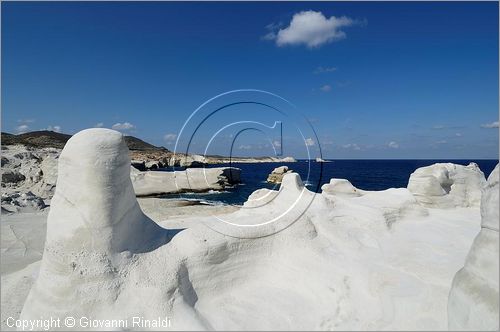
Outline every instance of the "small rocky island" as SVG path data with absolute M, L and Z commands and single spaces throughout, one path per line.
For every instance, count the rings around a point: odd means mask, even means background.
M 271 183 L 278 184 L 282 182 L 283 177 L 287 174 L 293 173 L 293 170 L 291 170 L 286 166 L 282 166 L 275 168 L 269 175 L 266 182 Z

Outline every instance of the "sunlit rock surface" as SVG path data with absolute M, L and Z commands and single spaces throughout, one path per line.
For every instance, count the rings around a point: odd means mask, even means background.
M 170 236 L 168 231 L 160 227 L 141 212 L 135 196 L 130 178 L 130 161 L 128 155 L 128 150 L 122 135 L 118 132 L 106 129 L 89 129 L 76 134 L 68 141 L 59 158 L 57 188 L 52 201 L 47 223 L 47 234 L 41 267 L 38 278 L 25 303 L 22 315 L 22 319 L 34 319 L 40 317 L 50 317 L 61 312 L 71 312 L 75 314 L 91 314 L 101 318 L 104 313 L 113 316 L 111 311 L 102 312 L 99 304 L 111 303 L 115 301 L 120 293 L 119 279 L 125 271 L 126 267 L 134 264 L 133 255 L 153 249 L 167 242 Z
M 332 178 L 329 183 L 325 184 L 321 187 L 323 193 L 328 194 L 340 196 L 351 197 L 357 197 L 362 195 L 363 191 L 356 188 L 346 179 L 336 179 Z
M 446 329 L 448 296 L 454 274 L 463 266 L 467 252 L 479 228 L 479 209 L 474 207 L 449 209 L 424 208 L 407 189 L 403 188 L 354 195 L 316 194 L 306 188 L 297 173 L 286 174 L 278 191 L 262 189 L 253 193 L 243 207 L 232 213 L 167 219 L 157 224 L 143 214 L 137 204 L 130 175 L 130 160 L 121 134 L 104 128 L 80 132 L 69 141 L 60 157 L 57 187 L 47 222 L 47 236 L 40 268 L 34 263 L 7 277 L 6 285 L 15 285 L 17 279 L 39 271 L 21 314 L 21 319 L 37 319 L 41 317 L 91 317 L 95 319 L 126 319 L 137 315 L 151 320 L 171 316 L 173 330 L 225 330 L 244 329 L 315 330 Z M 11 301 L 2 295 L 2 303 Z M 174 225 L 185 225 L 181 231 Z
M 189 168 L 183 171 L 165 172 L 160 171 L 154 172 L 147 171 L 143 172 L 139 171 L 132 166 L 130 175 L 136 196 L 143 196 L 163 194 L 189 192 L 203 192 L 211 190 L 221 190 L 234 185 L 240 182 L 241 172 L 240 168 L 230 167 L 206 168 Z
M 293 170 L 289 169 L 288 166 L 281 166 L 276 168 L 268 175 L 267 182 L 277 184 L 281 183 L 285 174 L 288 174 L 293 173 Z
M 459 207 L 478 207 L 480 203 L 482 189 L 486 182 L 483 172 L 479 168 L 477 164 L 471 162 L 468 166 L 464 166 L 450 163 L 438 163 L 430 166 L 418 168 L 415 172 L 411 174 L 408 185 L 408 188 L 420 203 L 428 207 L 450 208 Z
M 449 298 L 448 313 L 450 330 L 499 330 L 499 324 L 499 168 L 498 164 L 490 176 L 481 201 L 481 229 L 474 241 L 466 260 L 465 265 L 455 276 Z

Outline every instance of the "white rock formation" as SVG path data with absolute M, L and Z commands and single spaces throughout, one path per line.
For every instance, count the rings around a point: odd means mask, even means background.
M 33 183 L 33 185 L 31 188 L 34 192 L 45 198 L 51 198 L 54 194 L 57 178 L 57 173 L 58 157 L 59 151 L 48 155 L 43 158 L 40 164 L 40 170 L 39 172 L 41 176 L 40 180 Z
M 499 228 L 500 224 L 499 217 L 499 168 L 498 164 L 489 177 L 487 186 L 484 191 L 481 203 L 481 230 L 475 239 L 466 260 L 465 265 L 455 276 L 449 297 L 448 310 L 449 330 L 499 330 Z
M 478 207 L 480 203 L 482 187 L 485 185 L 486 181 L 483 173 L 475 163 L 471 163 L 467 166 L 465 166 L 449 163 L 439 163 L 426 167 L 418 168 L 415 172 L 411 174 L 409 179 L 408 188 L 422 205 L 429 207 L 451 208 L 456 207 Z
M 267 182 L 272 183 L 278 184 L 281 183 L 283 178 L 285 174 L 288 174 L 293 173 L 293 170 L 289 169 L 288 166 L 281 166 L 276 168 L 268 175 Z
M 298 161 L 294 158 L 290 156 L 289 156 L 282 158 L 277 158 L 280 160 L 277 162 L 296 162 Z
M 181 167 L 200 166 L 205 164 L 208 162 L 206 158 L 204 156 L 195 154 L 191 154 L 187 155 L 183 154 L 176 154 L 170 158 L 168 162 L 169 167 L 170 166 Z
M 387 227 L 391 228 L 393 223 L 408 217 L 421 217 L 429 215 L 427 210 L 422 207 L 410 191 L 405 188 L 392 188 L 380 191 L 369 191 L 361 190 L 355 187 L 347 179 L 337 179 L 333 178 L 329 183 L 325 184 L 321 187 L 322 193 L 325 197 L 331 197 L 333 200 L 335 197 L 352 198 L 358 204 L 378 210 L 382 215 L 386 222 Z
M 328 194 L 347 197 L 356 197 L 360 196 L 365 192 L 362 190 L 360 190 L 354 187 L 348 180 L 344 179 L 338 179 L 332 178 L 329 183 L 325 184 L 321 187 L 323 193 Z
M 137 204 L 129 174 L 130 162 L 121 134 L 104 128 L 82 131 L 70 139 L 60 157 L 58 184 L 47 223 L 47 237 L 39 275 L 24 305 L 20 319 L 38 319 L 42 317 L 85 317 L 128 320 L 135 315 L 150 319 L 171 316 L 171 329 L 218 330 L 224 329 L 277 330 L 443 329 L 447 327 L 446 309 L 452 277 L 463 262 L 477 227 L 479 209 L 433 209 L 428 213 L 409 213 L 413 211 L 425 211 L 405 189 L 396 189 L 350 197 L 313 193 L 305 188 L 298 174 L 285 174 L 279 191 L 263 189 L 255 192 L 240 210 L 229 214 L 175 220 L 176 224 L 192 225 L 179 233 L 168 230 L 169 219 L 159 226 L 143 215 Z M 387 211 L 398 211 L 389 225 L 386 215 Z M 126 329 L 146 329 L 129 325 Z M 28 272 L 20 269 L 21 277 Z
M 59 312 L 85 313 L 95 317 L 103 317 L 102 308 L 94 303 L 109 304 L 117 300 L 121 287 L 117 280 L 126 267 L 134 264 L 134 255 L 157 247 L 167 242 L 170 235 L 168 231 L 160 227 L 142 213 L 137 203 L 130 178 L 130 160 L 128 156 L 128 150 L 122 135 L 118 132 L 102 128 L 84 130 L 73 136 L 67 143 L 59 159 L 57 188 L 52 203 L 47 223 L 47 237 L 39 276 L 27 299 L 23 309 L 22 318 L 29 319 L 52 316 Z M 111 317 L 115 314 L 107 311 Z
M 131 166 L 131 178 L 134 189 L 137 196 L 144 196 L 162 194 L 186 192 L 202 192 L 210 190 L 222 190 L 240 182 L 241 169 L 232 167 L 208 168 L 189 168 L 184 171 L 166 172 L 156 171 L 158 172 L 140 172 Z
M 44 148 L 31 151 L 27 147 L 14 145 L 7 148 L 3 147 L 2 154 L 2 185 L 3 191 L 10 194 L 15 192 L 24 193 L 31 192 L 43 198 L 52 198 L 57 177 L 57 160 L 60 150 L 49 148 Z
M 58 160 L 61 150 L 50 148 L 37 149 L 32 151 L 23 146 L 11 146 L 3 151 L 2 162 L 2 185 L 3 189 L 2 202 L 3 207 L 11 212 L 25 210 L 16 208 L 13 211 L 12 207 L 27 207 L 31 206 L 36 209 L 43 208 L 38 199 L 51 199 L 55 190 L 58 171 Z M 204 170 L 200 169 L 189 169 L 185 171 L 169 172 L 140 172 L 136 168 L 153 169 L 164 166 L 159 162 L 133 161 L 130 175 L 138 196 L 192 191 L 199 192 L 213 190 L 220 190 L 240 182 L 240 170 L 236 168 L 223 167 Z M 21 195 L 29 195 L 28 200 L 21 199 Z

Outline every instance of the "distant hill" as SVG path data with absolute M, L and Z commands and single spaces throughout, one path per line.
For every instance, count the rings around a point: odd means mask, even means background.
M 7 133 L 1 133 L 1 142 L 2 146 L 7 145 L 19 144 L 34 147 L 44 147 L 63 148 L 65 144 L 71 136 L 66 134 L 57 133 L 52 131 L 33 131 L 35 132 L 30 132 L 16 135 Z
M 17 135 L 1 132 L 1 146 L 19 144 L 32 147 L 45 148 L 49 147 L 62 149 L 71 136 L 67 134 L 58 133 L 51 131 L 35 131 Z M 134 151 L 157 152 L 169 152 L 169 150 L 164 147 L 158 147 L 148 143 L 138 138 L 131 136 L 125 136 L 125 140 L 128 146 L 129 150 Z
M 169 150 L 164 147 L 158 147 L 144 141 L 138 138 L 131 136 L 125 136 L 125 140 L 128 146 L 129 150 L 144 151 L 155 151 L 170 152 Z

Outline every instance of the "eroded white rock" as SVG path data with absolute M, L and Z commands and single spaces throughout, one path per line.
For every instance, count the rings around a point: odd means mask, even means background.
M 51 199 L 54 194 L 58 173 L 58 165 L 60 150 L 51 148 L 45 148 L 29 151 L 25 146 L 12 146 L 9 150 L 5 150 L 2 162 L 2 183 L 3 191 L 9 195 L 21 194 L 31 192 L 43 199 Z M 130 174 L 137 196 L 185 192 L 189 191 L 198 192 L 213 190 L 221 190 L 240 182 L 241 169 L 225 167 L 209 169 L 189 169 L 185 171 L 167 172 L 141 172 L 137 169 L 156 169 L 164 166 L 161 162 L 132 161 Z
M 272 329 L 281 330 L 446 329 L 446 302 L 452 277 L 465 256 L 478 215 L 477 209 L 447 210 L 434 209 L 430 216 L 407 213 L 407 207 L 417 203 L 407 190 L 391 190 L 355 197 L 315 194 L 304 186 L 298 174 L 285 174 L 279 191 L 263 190 L 254 193 L 246 204 L 237 212 L 175 221 L 193 226 L 179 232 L 170 240 L 173 232 L 168 230 L 169 219 L 159 226 L 144 216 L 137 205 L 129 175 L 130 162 L 120 133 L 108 130 L 94 129 L 76 134 L 67 144 L 61 158 L 57 188 L 48 221 L 47 239 L 39 276 L 23 308 L 21 319 L 38 319 L 42 317 L 91 317 L 95 319 L 126 319 L 138 315 L 150 320 L 171 316 L 173 330 Z M 388 227 L 385 212 L 391 210 L 400 211 L 393 216 L 399 221 Z
M 2 186 L 5 192 L 10 194 L 15 192 L 26 193 L 31 192 L 45 199 L 50 199 L 53 195 L 57 177 L 57 160 L 60 150 L 49 148 L 45 148 L 37 149 L 32 151 L 25 147 L 20 146 L 10 146 L 8 150 L 3 150 L 2 163 Z
M 489 177 L 481 202 L 481 214 L 482 218 L 481 229 L 474 241 L 466 260 L 465 265 L 455 276 L 449 297 L 448 310 L 449 329 L 454 330 L 499 330 L 499 324 L 499 207 L 499 168 L 498 164 Z
M 160 227 L 142 213 L 136 200 L 129 174 L 130 170 L 130 161 L 126 144 L 121 133 L 108 129 L 97 128 L 82 131 L 75 135 L 68 141 L 59 158 L 57 188 L 52 200 L 47 222 L 47 237 L 39 276 L 28 297 L 21 316 L 24 320 L 55 316 L 59 311 L 98 317 L 108 314 L 114 316 L 108 311 L 102 313 L 102 307 L 94 303 L 108 304 L 116 301 L 121 288 L 117 278 L 123 272 L 126 265 L 134 264 L 134 255 L 158 247 L 169 239 L 168 231 Z
M 362 195 L 363 191 L 358 189 L 351 184 L 348 180 L 344 179 L 338 179 L 332 178 L 329 183 L 325 184 L 321 188 L 323 193 L 333 195 L 349 197 L 357 197 Z
M 163 194 L 189 192 L 202 192 L 212 190 L 221 190 L 234 185 L 240 182 L 241 169 L 230 167 L 206 168 L 189 168 L 184 171 L 164 172 L 160 171 L 152 172 L 148 171 L 142 173 L 132 166 L 130 175 L 136 196 L 143 196 Z
M 408 188 L 422 205 L 429 207 L 449 208 L 458 207 L 478 207 L 481 200 L 482 187 L 485 185 L 486 181 L 483 173 L 475 163 L 471 163 L 467 166 L 465 166 L 449 163 L 438 163 L 430 166 L 418 168 L 415 172 L 411 174 L 409 179 Z

